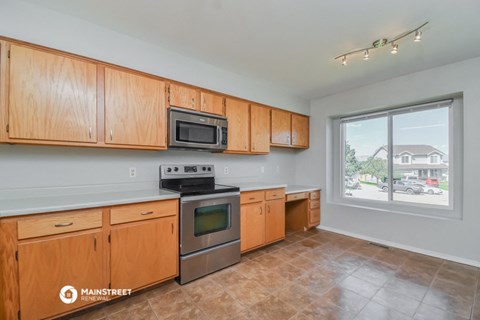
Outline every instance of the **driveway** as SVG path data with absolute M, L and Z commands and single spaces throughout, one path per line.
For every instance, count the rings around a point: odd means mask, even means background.
M 411 202 L 417 203 L 448 206 L 448 191 L 443 191 L 443 194 L 439 195 L 419 194 L 409 195 L 405 193 L 399 192 L 395 192 L 393 195 L 393 199 L 396 201 Z M 388 193 L 380 190 L 377 186 L 366 184 L 361 184 L 362 189 L 358 190 L 347 190 L 347 192 L 351 192 L 351 197 L 356 198 L 388 201 Z

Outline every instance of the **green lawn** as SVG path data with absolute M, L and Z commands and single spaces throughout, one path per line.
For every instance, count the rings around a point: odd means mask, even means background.
M 360 181 L 361 184 L 372 185 L 376 186 L 378 184 L 374 182 L 372 182 Z
M 449 186 L 448 181 L 440 181 L 439 186 L 440 189 L 447 191 L 449 190 Z

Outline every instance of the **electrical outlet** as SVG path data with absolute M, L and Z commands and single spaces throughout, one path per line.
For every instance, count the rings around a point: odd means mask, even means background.
M 225 166 L 224 169 L 224 174 L 227 175 L 230 173 L 229 168 L 230 167 Z
M 265 173 L 265 167 L 263 166 L 260 167 L 260 172 L 263 173 Z
M 129 167 L 129 177 L 131 178 L 135 178 L 136 176 L 136 169 L 135 167 L 131 167 L 130 169 Z

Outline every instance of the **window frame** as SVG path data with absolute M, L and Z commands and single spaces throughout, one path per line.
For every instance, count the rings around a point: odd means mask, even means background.
M 332 173 L 328 178 L 333 191 L 331 195 L 327 197 L 327 201 L 336 204 L 379 211 L 445 219 L 462 219 L 462 189 L 463 167 L 462 163 L 463 143 L 463 95 L 449 96 L 447 100 L 429 102 L 420 104 L 402 106 L 375 112 L 367 112 L 351 116 L 339 116 L 331 118 L 332 140 L 331 148 L 332 154 L 330 167 Z M 381 117 L 387 117 L 388 145 L 393 146 L 393 115 L 431 109 L 449 107 L 449 135 L 449 149 L 448 153 L 449 165 L 449 206 L 399 201 L 393 199 L 393 193 L 389 191 L 387 201 L 379 200 L 355 198 L 346 196 L 344 183 L 345 171 L 345 149 L 346 127 L 344 123 Z M 393 149 L 388 147 L 388 169 L 389 175 L 388 182 L 389 190 L 393 190 L 393 180 L 391 176 L 393 172 Z M 447 101 L 449 106 L 445 105 Z

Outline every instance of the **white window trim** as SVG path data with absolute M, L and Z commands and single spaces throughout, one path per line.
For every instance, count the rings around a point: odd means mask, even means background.
M 327 202 L 332 204 L 372 210 L 395 214 L 405 214 L 432 218 L 437 219 L 452 219 L 457 220 L 462 219 L 462 197 L 463 161 L 462 157 L 463 151 L 463 95 L 456 94 L 454 98 L 449 110 L 449 185 L 449 206 L 403 202 L 390 199 L 384 202 L 377 200 L 363 199 L 346 197 L 344 189 L 344 148 L 345 126 L 341 126 L 341 118 L 330 118 L 330 124 L 331 144 L 329 149 L 331 153 L 331 163 L 327 164 L 329 168 L 329 174 L 327 174 L 328 182 L 331 191 L 327 197 Z M 391 109 L 373 114 L 366 114 L 358 116 L 358 118 L 371 118 L 383 116 L 393 110 Z M 392 145 L 392 132 L 389 132 L 389 144 Z M 390 189 L 392 191 L 392 179 L 389 179 Z M 389 131 L 393 130 L 392 129 L 391 123 L 388 124 Z M 393 166 L 393 161 L 389 161 L 389 166 Z M 408 107 L 409 106 L 392 109 L 395 110 Z M 413 109 L 418 106 L 412 106 Z M 388 120 L 391 121 L 391 115 Z M 392 159 L 391 153 L 389 158 Z

